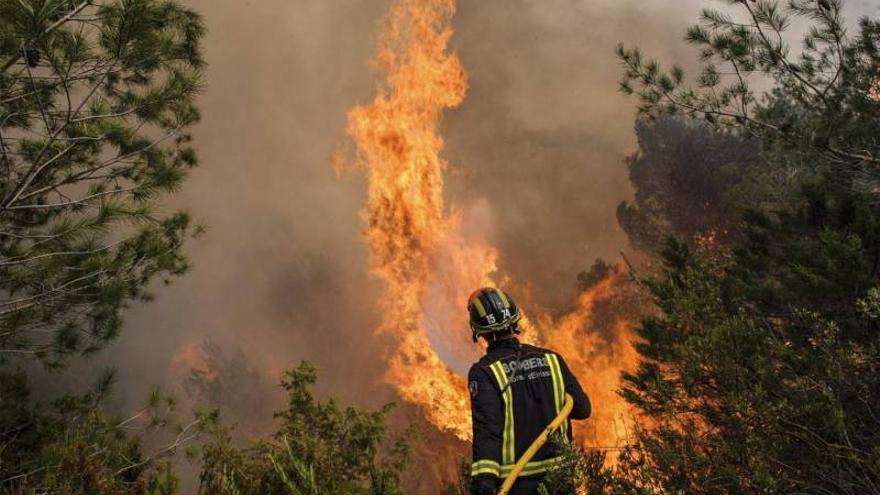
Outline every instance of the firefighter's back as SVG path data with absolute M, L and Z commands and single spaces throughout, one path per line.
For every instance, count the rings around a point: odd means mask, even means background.
M 508 471 L 554 418 L 562 408 L 565 392 L 565 383 L 559 356 L 553 351 L 535 346 L 520 343 L 514 339 L 492 347 L 477 365 L 486 370 L 494 381 L 503 402 L 502 460 L 501 465 L 502 474 Z M 544 474 L 557 459 L 558 454 L 551 441 L 541 448 L 522 473 L 522 478 Z M 563 434 L 570 439 L 570 428 L 568 422 L 562 427 Z

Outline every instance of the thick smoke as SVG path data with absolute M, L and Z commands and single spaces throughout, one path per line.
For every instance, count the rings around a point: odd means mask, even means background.
M 348 109 L 371 98 L 376 75 L 370 66 L 378 24 L 391 1 L 254 2 L 246 5 L 201 0 L 190 3 L 207 17 L 208 88 L 201 100 L 204 119 L 194 132 L 202 163 L 175 201 L 188 207 L 209 228 L 206 235 L 189 245 L 195 269 L 169 288 L 159 287 L 155 303 L 132 310 L 124 336 L 98 360 L 117 363 L 131 405 L 148 383 L 174 383 L 173 356 L 183 345 L 207 336 L 220 346 L 239 347 L 258 369 L 275 374 L 304 358 L 320 366 L 323 388 L 344 399 L 373 405 L 394 396 L 380 383 L 382 343 L 372 336 L 379 285 L 365 274 L 366 255 L 359 212 L 364 198 L 362 178 L 354 175 L 335 176 L 330 159 L 347 141 L 344 131 Z M 613 257 L 626 243 L 614 220 L 615 206 L 629 194 L 622 158 L 632 150 L 632 103 L 615 92 L 619 68 L 612 51 L 618 40 L 679 48 L 680 33 L 693 15 L 664 19 L 663 2 L 488 2 L 460 1 L 453 40 L 470 74 L 471 89 L 463 106 L 446 117 L 444 134 L 448 142 L 445 153 L 451 164 L 450 201 L 466 207 L 477 204 L 492 217 L 503 270 L 521 284 L 531 285 L 536 301 L 561 304 L 574 296 L 576 274 L 598 257 Z M 660 50 L 657 55 L 672 56 L 675 52 Z
M 306 358 L 320 366 L 322 391 L 369 407 L 394 398 L 392 390 L 381 383 L 383 341 L 371 334 L 378 321 L 375 304 L 381 290 L 366 272 L 366 247 L 360 236 L 364 183 L 358 175 L 335 176 L 330 158 L 345 145 L 346 113 L 353 105 L 371 100 L 376 75 L 370 66 L 378 23 L 390 4 L 390 0 L 265 0 L 241 2 L 191 0 L 187 3 L 204 14 L 209 30 L 207 41 L 207 88 L 200 100 L 204 119 L 194 132 L 202 163 L 173 202 L 187 207 L 209 230 L 188 246 L 195 269 L 169 288 L 157 287 L 156 302 L 130 310 L 122 337 L 86 365 L 76 364 L 68 375 L 87 377 L 92 369 L 110 364 L 119 368 L 118 408 L 132 410 L 154 383 L 180 389 L 183 378 L 174 362 L 181 349 L 198 344 L 206 337 L 233 356 L 241 355 L 272 384 L 281 371 Z M 492 222 L 490 236 L 499 249 L 501 269 L 519 287 L 528 287 L 530 302 L 555 311 L 571 303 L 576 292 L 576 275 L 598 257 L 612 258 L 628 244 L 615 219 L 616 205 L 630 194 L 623 158 L 634 151 L 633 122 L 634 102 L 616 93 L 620 68 L 612 50 L 618 42 L 641 46 L 665 62 L 695 60 L 696 52 L 681 41 L 685 27 L 695 20 L 699 8 L 724 3 L 693 0 L 459 0 L 453 41 L 469 74 L 470 89 L 462 107 L 448 114 L 444 123 L 445 155 L 451 165 L 448 192 L 451 201 Z M 879 11 L 874 0 L 849 1 L 851 16 Z M 263 415 L 274 407 L 244 405 L 234 416 Z
M 462 169 L 463 178 L 451 182 L 463 197 L 488 197 L 496 219 L 502 270 L 518 283 L 532 287 L 530 300 L 552 310 L 572 302 L 575 291 L 575 275 L 599 257 L 614 258 L 627 241 L 615 221 L 615 206 L 630 193 L 623 158 L 633 150 L 632 124 L 633 102 L 616 92 L 620 68 L 613 51 L 619 41 L 651 46 L 658 56 L 668 59 L 684 59 L 680 34 L 697 9 L 698 1 L 676 2 L 676 12 L 667 12 L 669 1 L 640 2 L 551 0 L 543 3 L 517 0 L 498 4 L 491 2 L 461 2 L 455 40 L 471 76 L 471 91 L 463 107 L 448 118 L 449 161 Z

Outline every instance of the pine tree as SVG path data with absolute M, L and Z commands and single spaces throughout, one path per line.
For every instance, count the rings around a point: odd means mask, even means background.
M 644 115 L 679 113 L 704 121 L 721 133 L 758 141 L 770 173 L 786 179 L 784 199 L 769 206 L 757 204 L 745 212 L 743 237 L 736 243 L 694 246 L 672 239 L 661 253 L 663 272 L 647 282 L 660 313 L 640 325 L 638 350 L 645 359 L 636 373 L 625 376 L 624 396 L 645 419 L 637 433 L 637 444 L 622 455 L 618 474 L 630 491 L 651 489 L 663 493 L 880 493 L 880 435 L 877 428 L 880 405 L 880 327 L 878 308 L 880 272 L 880 154 L 880 102 L 876 91 L 880 68 L 880 21 L 862 18 L 857 36 L 846 35 L 840 0 L 790 2 L 729 0 L 733 12 L 704 10 L 701 24 L 688 30 L 688 40 L 701 47 L 704 64 L 697 89 L 688 87 L 681 69 L 664 72 L 656 62 L 644 60 L 639 50 L 619 49 L 626 69 L 621 89 L 638 95 Z M 810 21 L 801 55 L 793 55 L 785 40 L 793 16 Z M 748 82 L 760 77 L 773 83 L 770 92 L 756 96 Z
M 719 130 L 734 130 L 742 135 L 760 138 L 766 153 L 777 153 L 773 164 L 789 174 L 831 171 L 842 175 L 852 188 L 871 194 L 880 194 L 880 179 L 876 172 L 880 154 L 877 144 L 878 128 L 877 112 L 880 97 L 880 21 L 869 18 L 860 19 L 858 36 L 849 36 L 845 27 L 842 0 L 790 0 L 782 7 L 778 1 L 726 0 L 734 12 L 702 10 L 701 22 L 688 30 L 686 40 L 700 49 L 703 64 L 696 89 L 686 84 L 683 70 L 677 66 L 665 72 L 655 60 L 645 60 L 639 49 L 618 48 L 618 54 L 626 69 L 619 89 L 640 99 L 639 112 L 646 115 L 677 113 L 704 120 Z M 796 57 L 786 40 L 794 16 L 810 23 Z M 771 91 L 757 95 L 749 82 L 764 79 L 774 84 Z
M 705 122 L 678 117 L 662 116 L 654 119 L 638 118 L 635 128 L 640 150 L 627 160 L 630 181 L 635 191 L 633 202 L 624 201 L 618 206 L 617 217 L 619 223 L 635 247 L 645 250 L 655 251 L 662 248 L 666 237 L 671 233 L 692 240 L 702 236 L 726 243 L 740 235 L 739 210 L 748 205 L 770 201 L 776 192 L 760 173 L 764 165 L 757 142 L 728 133 L 717 133 Z
M 197 231 L 184 211 L 163 213 L 155 201 L 178 188 L 196 161 L 187 129 L 200 118 L 194 100 L 201 86 L 201 41 L 204 31 L 199 15 L 171 0 L 15 0 L 0 2 L 0 258 L 0 362 L 13 355 L 32 355 L 48 364 L 58 364 L 69 354 L 95 351 L 120 332 L 121 311 L 130 301 L 148 299 L 147 285 L 156 277 L 167 279 L 184 271 L 188 265 L 181 251 L 184 240 Z

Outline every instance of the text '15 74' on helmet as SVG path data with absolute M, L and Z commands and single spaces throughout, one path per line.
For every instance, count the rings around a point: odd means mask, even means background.
M 512 331 L 517 332 L 516 324 L 521 320 L 521 314 L 513 299 L 507 294 L 498 288 L 484 287 L 473 292 L 468 299 L 468 309 L 473 338 L 476 343 L 478 337 L 499 332 Z

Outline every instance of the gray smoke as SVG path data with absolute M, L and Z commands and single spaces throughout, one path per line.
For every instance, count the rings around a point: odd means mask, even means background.
M 376 75 L 370 65 L 378 23 L 390 4 L 389 0 L 249 0 L 243 1 L 191 0 L 187 3 L 204 14 L 210 32 L 207 39 L 208 87 L 201 99 L 203 120 L 194 133 L 202 164 L 173 202 L 187 207 L 209 230 L 187 248 L 195 268 L 169 288 L 157 287 L 155 302 L 130 310 L 122 337 L 86 364 L 78 363 L 65 375 L 88 377 L 99 366 L 119 367 L 118 408 L 133 410 L 154 383 L 178 389 L 182 377 L 172 372 L 172 358 L 184 343 L 209 340 L 234 355 L 240 353 L 271 382 L 279 380 L 272 374 L 307 358 L 319 365 L 322 391 L 369 407 L 395 398 L 382 381 L 384 341 L 371 333 L 378 319 L 375 305 L 382 287 L 366 274 L 367 252 L 360 236 L 364 181 L 358 176 L 335 177 L 330 156 L 346 143 L 346 113 L 353 105 L 371 101 Z M 682 42 L 685 27 L 695 21 L 699 8 L 723 3 L 693 0 L 459 0 L 453 42 L 469 72 L 470 90 L 462 107 L 448 113 L 442 126 L 447 145 L 444 154 L 452 166 L 447 196 L 465 208 L 482 200 L 489 202 L 502 271 L 530 290 L 530 300 L 551 310 L 568 304 L 576 291 L 576 275 L 598 257 L 613 259 L 627 241 L 615 221 L 615 207 L 630 194 L 623 158 L 634 152 L 634 101 L 616 93 L 620 68 L 612 50 L 618 42 L 641 46 L 653 57 L 686 65 L 697 58 L 695 50 Z M 879 13 L 875 0 L 849 1 L 850 13 Z

